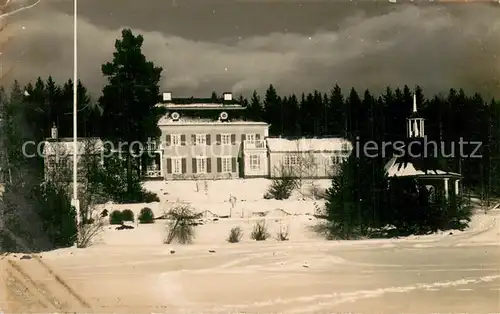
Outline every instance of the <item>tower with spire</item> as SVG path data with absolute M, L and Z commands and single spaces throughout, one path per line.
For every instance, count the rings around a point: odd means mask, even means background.
M 462 174 L 442 170 L 438 161 L 438 156 L 441 152 L 441 147 L 440 143 L 427 141 L 425 130 L 425 119 L 419 115 L 418 111 L 416 94 L 414 92 L 413 97 L 412 111 L 407 120 L 407 137 L 403 151 L 400 151 L 392 157 L 386 165 L 385 168 L 391 181 L 407 178 L 412 179 L 436 190 L 442 190 L 447 199 L 450 194 L 451 189 L 457 196 L 460 192 L 459 183 Z M 450 184 L 454 184 L 454 189 L 450 188 Z
M 424 118 L 421 118 L 418 113 L 417 108 L 417 104 L 416 93 L 414 93 L 413 96 L 413 108 L 412 113 L 408 119 L 407 120 L 407 135 L 409 139 L 414 139 L 423 138 L 425 137 L 424 122 Z

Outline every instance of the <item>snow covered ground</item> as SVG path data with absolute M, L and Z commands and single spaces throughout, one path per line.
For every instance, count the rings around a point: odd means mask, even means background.
M 204 224 L 196 227 L 196 239 L 192 245 L 164 245 L 165 223 L 162 219 L 150 225 L 138 225 L 134 230 L 119 230 L 109 227 L 95 246 L 85 249 L 68 248 L 42 254 L 42 260 L 89 304 L 94 312 L 161 313 L 316 313 L 345 312 L 372 313 L 500 313 L 500 244 L 500 209 L 475 213 L 469 229 L 396 239 L 386 239 L 351 241 L 328 241 L 312 232 L 310 227 L 319 222 L 310 214 L 314 212 L 314 200 L 301 200 L 303 195 L 297 194 L 289 201 L 270 201 L 261 199 L 270 181 L 262 179 L 242 181 L 210 181 L 206 195 L 201 181 L 198 192 L 193 181 L 167 183 L 146 183 L 149 189 L 159 191 L 162 199 L 155 210 L 157 214 L 181 201 L 189 203 L 199 212 L 208 211 L 221 215 L 227 215 L 231 204 L 227 201 L 230 194 L 237 198 L 236 208 L 243 209 L 244 217 L 235 213 L 232 218 L 217 218 L 209 214 L 204 220 Z M 262 242 L 251 241 L 249 237 L 253 224 L 265 219 L 272 237 Z M 245 235 L 240 243 L 226 243 L 229 230 L 234 227 L 241 227 Z M 273 236 L 281 226 L 289 229 L 290 241 L 277 241 Z M 16 260 L 21 267 L 33 267 L 33 261 Z M 254 213 L 270 211 L 264 218 Z M 133 210 L 137 212 L 146 205 L 142 204 Z M 45 280 L 45 287 L 50 290 L 50 284 Z M 322 186 L 327 187 L 330 183 L 325 181 Z
M 247 238 L 252 222 L 240 219 L 223 219 L 197 227 L 197 242 L 191 245 L 162 245 L 164 224 L 158 222 L 153 225 L 143 225 L 134 230 L 106 230 L 105 242 L 87 249 L 64 249 L 43 254 L 43 260 L 49 265 L 89 302 L 101 311 L 145 313 L 326 313 L 335 312 L 382 313 L 494 313 L 499 312 L 500 274 L 499 266 L 500 254 L 500 213 L 496 211 L 487 214 L 476 213 L 469 229 L 463 232 L 443 233 L 425 236 L 394 239 L 351 241 L 326 241 L 308 232 L 306 226 L 315 222 L 304 216 L 294 216 L 287 221 L 290 226 L 290 241 L 282 242 L 271 239 L 259 243 Z M 224 241 L 231 226 L 242 226 L 246 235 L 241 243 L 230 244 Z
M 292 215 L 305 214 L 313 215 L 324 205 L 324 201 L 313 195 L 311 182 L 304 181 L 301 192 L 295 191 L 290 199 L 281 201 L 275 200 L 267 200 L 263 198 L 271 183 L 269 179 L 248 179 L 242 180 L 172 181 L 168 182 L 162 181 L 151 181 L 143 183 L 145 188 L 158 194 L 160 198 L 160 203 L 142 204 L 108 204 L 100 206 L 100 210 L 105 208 L 109 211 L 116 210 L 130 209 L 138 214 L 142 208 L 147 207 L 151 208 L 157 218 L 172 208 L 181 204 L 189 204 L 196 212 L 205 213 L 209 216 L 230 216 L 234 218 L 246 218 L 270 211 L 283 211 Z M 315 195 L 322 194 L 331 184 L 331 180 L 315 180 Z M 230 200 L 232 196 L 235 200 L 234 209 Z

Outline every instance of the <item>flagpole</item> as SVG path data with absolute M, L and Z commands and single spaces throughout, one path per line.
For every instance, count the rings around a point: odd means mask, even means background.
M 78 151 L 77 134 L 77 97 L 78 93 L 77 89 L 78 85 L 77 64 L 77 8 L 78 0 L 74 0 L 73 42 L 73 50 L 74 48 L 73 57 L 73 198 L 72 202 L 74 207 L 76 211 L 77 231 L 77 244 L 78 244 L 80 224 L 81 217 L 80 216 L 80 206 L 78 198 L 77 181 L 77 161 L 78 163 L 77 155 Z

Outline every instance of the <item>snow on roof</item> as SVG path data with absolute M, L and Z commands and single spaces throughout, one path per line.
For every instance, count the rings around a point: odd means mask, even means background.
M 210 119 L 202 119 L 196 118 L 192 119 L 188 118 L 180 118 L 179 120 L 175 121 L 167 116 L 164 116 L 158 120 L 158 126 L 177 125 L 269 125 L 265 122 L 251 121 L 238 120 L 226 121 L 221 121 Z
M 74 146 L 72 138 L 61 138 L 56 140 L 49 140 L 44 143 L 43 150 L 43 156 L 60 154 L 65 155 L 72 155 Z M 90 138 L 86 139 L 77 139 L 77 150 L 79 155 L 83 155 L 86 149 L 90 149 L 96 153 L 101 152 L 104 148 L 104 143 L 101 139 L 95 138 Z M 89 146 L 94 144 L 94 147 Z
M 327 151 L 331 152 L 336 151 L 352 151 L 352 146 L 351 142 L 346 139 L 342 138 L 330 138 L 294 139 L 295 140 L 280 138 L 268 138 L 266 139 L 269 151 L 274 152 L 323 152 Z
M 243 105 L 236 99 L 229 99 L 219 98 L 215 99 L 211 97 L 210 98 L 190 97 L 174 97 L 169 100 L 163 100 L 157 105 L 161 106 L 182 105 L 196 105 L 194 106 L 203 105 L 225 105 L 223 106 L 232 105 L 236 105 L 241 107 Z M 229 94 L 231 93 L 226 93 Z
M 462 176 L 457 173 L 444 171 L 439 169 L 417 169 L 412 162 L 406 161 L 408 162 L 396 162 L 397 157 L 393 157 L 386 165 L 385 168 L 389 177 L 401 177 L 424 176 Z
M 206 103 L 193 103 L 191 104 L 161 104 L 160 106 L 168 109 L 175 110 L 187 110 L 210 109 L 228 109 L 232 110 L 236 109 L 240 110 L 247 109 L 243 106 L 238 104 Z

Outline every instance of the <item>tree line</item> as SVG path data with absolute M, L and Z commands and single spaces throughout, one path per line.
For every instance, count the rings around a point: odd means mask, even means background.
M 402 141 L 407 137 L 406 120 L 412 111 L 413 93 L 416 94 L 419 114 L 425 119 L 425 132 L 428 140 L 443 144 L 447 153 L 451 155 L 451 146 L 455 144 L 455 154 L 445 158 L 446 168 L 464 174 L 464 184 L 475 191 L 488 195 L 498 195 L 500 191 L 500 102 L 493 99 L 485 101 L 480 94 L 466 95 L 462 89 L 450 89 L 447 95 L 436 95 L 426 98 L 421 88 L 411 89 L 407 86 L 396 88 L 387 87 L 382 95 L 374 95 L 367 89 L 361 95 L 353 88 L 346 93 L 336 84 L 328 94 L 315 91 L 299 95 L 279 95 L 275 87 L 271 84 L 262 97 L 255 90 L 249 100 L 240 96 L 240 100 L 247 108 L 246 118 L 270 123 L 270 136 L 301 137 L 319 137 L 340 136 L 363 143 L 371 140 L 377 143 Z M 156 67 L 156 78 L 135 88 L 128 82 L 119 90 L 112 83 L 104 88 L 102 97 L 93 102 L 87 90 L 80 81 L 78 87 L 79 110 L 78 135 L 82 137 L 97 137 L 128 142 L 135 140 L 144 141 L 149 137 L 160 135 L 155 123 L 161 115 L 161 110 L 138 103 L 126 104 L 115 99 L 138 99 L 132 95 L 145 93 L 146 86 L 156 86 L 154 91 L 147 91 L 154 96 L 142 102 L 153 104 L 159 102 L 159 73 Z M 48 137 L 53 123 L 57 125 L 60 136 L 72 137 L 72 81 L 67 82 L 59 86 L 50 77 L 44 81 L 39 77 L 34 85 L 29 84 L 23 89 L 28 92 L 23 96 L 21 101 L 26 112 L 26 126 L 28 134 L 38 141 Z M 456 146 L 460 141 L 481 142 L 480 150 L 475 154 L 481 154 L 483 158 L 465 158 L 459 154 Z M 475 145 L 467 145 L 464 154 L 471 155 Z M 137 170 L 138 166 L 131 159 L 128 166 Z M 16 84 L 12 92 L 19 93 L 20 87 Z M 155 66 L 151 65 L 149 70 L 154 73 Z

